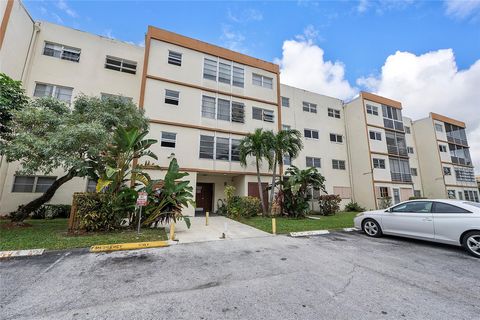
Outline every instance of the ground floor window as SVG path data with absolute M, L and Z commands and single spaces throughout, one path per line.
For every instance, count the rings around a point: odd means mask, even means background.
M 380 198 L 384 198 L 389 197 L 389 191 L 387 187 L 379 187 L 379 190 Z
M 477 191 L 469 190 L 464 190 L 465 200 L 470 201 L 476 202 L 480 202 L 479 200 L 479 196 Z
M 455 190 L 447 190 L 447 194 L 449 199 L 456 199 L 455 193 L 456 194 Z
M 14 184 L 13 182 L 12 192 L 27 193 L 44 193 L 53 183 L 57 178 L 53 176 L 34 176 L 16 175 L 14 178 Z

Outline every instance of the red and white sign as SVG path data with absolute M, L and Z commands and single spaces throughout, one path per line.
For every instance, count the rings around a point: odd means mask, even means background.
M 137 206 L 145 206 L 147 205 L 147 201 L 148 195 L 146 192 L 139 192 L 138 194 L 137 203 L 136 201 Z

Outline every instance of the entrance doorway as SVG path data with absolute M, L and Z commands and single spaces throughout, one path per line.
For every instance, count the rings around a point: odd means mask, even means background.
M 196 188 L 196 195 L 195 202 L 196 204 L 195 215 L 205 215 L 207 211 L 212 213 L 213 205 L 213 187 L 214 187 L 213 183 L 197 183 Z
M 248 196 L 251 196 L 256 197 L 260 199 L 259 192 L 258 183 L 256 182 L 249 182 L 248 185 Z M 268 210 L 268 205 L 269 207 L 268 200 L 269 202 L 268 193 L 268 183 L 261 183 L 261 185 L 263 192 L 263 197 L 265 202 L 266 210 Z

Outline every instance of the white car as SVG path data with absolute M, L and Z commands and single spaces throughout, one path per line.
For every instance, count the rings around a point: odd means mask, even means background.
M 355 227 L 364 231 L 369 237 L 379 237 L 383 234 L 394 235 L 455 245 L 464 247 L 472 256 L 480 258 L 480 203 L 456 200 L 434 199 L 423 199 L 403 202 L 387 209 L 359 213 L 354 220 Z

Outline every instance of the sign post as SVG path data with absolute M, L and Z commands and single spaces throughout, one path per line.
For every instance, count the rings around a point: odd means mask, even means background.
M 137 201 L 136 203 L 139 208 L 138 225 L 137 229 L 137 233 L 140 234 L 141 219 L 142 209 L 143 206 L 146 206 L 148 197 L 148 194 L 145 192 L 139 192 L 138 195 Z

